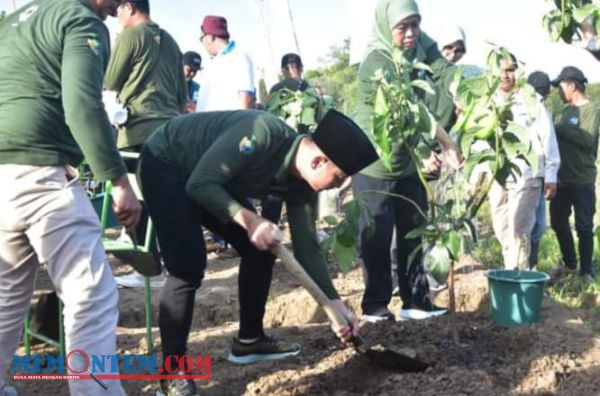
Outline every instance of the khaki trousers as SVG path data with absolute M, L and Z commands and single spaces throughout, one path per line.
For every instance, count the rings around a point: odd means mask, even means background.
M 67 352 L 80 348 L 90 355 L 111 355 L 116 353 L 116 327 L 118 316 L 118 294 L 111 270 L 106 261 L 98 218 L 72 168 L 19 165 L 0 165 L 0 387 L 9 368 L 21 336 L 24 317 L 29 307 L 35 284 L 36 273 L 41 263 L 45 263 L 52 282 L 64 305 L 63 311 Z M 110 390 L 105 391 L 93 381 L 82 380 L 69 382 L 70 393 L 74 396 L 124 395 L 124 391 L 119 381 L 105 381 Z M 81 370 L 83 358 L 75 353 L 68 363 L 71 368 Z
M 518 184 L 508 184 L 504 186 L 494 182 L 489 193 L 489 199 L 494 232 L 502 247 L 504 265 L 505 269 L 513 269 L 517 267 L 519 256 L 525 252 L 519 252 L 520 246 L 520 238 L 525 234 L 529 242 L 536 218 L 536 212 L 542 187 L 542 178 L 532 178 Z

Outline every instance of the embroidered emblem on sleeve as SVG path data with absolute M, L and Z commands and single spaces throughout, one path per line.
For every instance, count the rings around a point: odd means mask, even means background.
M 95 55 L 99 56 L 102 50 L 102 45 L 98 39 L 94 37 L 88 37 L 87 39 L 87 43 L 90 48 Z
M 255 146 L 256 138 L 253 134 L 250 138 L 247 134 L 241 140 L 239 144 L 239 149 L 242 154 L 250 154 L 254 152 L 255 150 Z

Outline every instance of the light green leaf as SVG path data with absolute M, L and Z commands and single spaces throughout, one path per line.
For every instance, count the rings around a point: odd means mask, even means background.
M 308 107 L 308 108 L 304 107 L 302 111 L 300 122 L 301 123 L 309 126 L 317 124 L 316 115 L 316 110 L 313 108 Z
M 328 216 L 323 217 L 323 219 L 328 225 L 333 226 L 337 226 L 339 223 L 338 218 L 332 215 L 328 215 Z
M 435 139 L 437 132 L 437 122 L 429 110 L 422 102 L 418 102 L 418 111 L 420 122 L 418 126 L 418 129 L 424 132 L 428 133 L 431 139 Z
M 347 246 L 339 242 L 338 235 L 335 235 L 332 247 L 333 253 L 340 268 L 343 273 L 348 273 L 352 269 L 355 257 L 355 250 L 354 246 Z
M 377 89 L 375 97 L 374 106 L 374 115 L 380 115 L 387 116 L 390 110 L 388 104 L 384 88 L 381 84 Z
M 458 260 L 460 254 L 462 243 L 462 238 L 460 234 L 455 230 L 451 230 L 447 235 L 447 240 L 445 245 L 449 252 L 452 260 Z
M 435 92 L 431 86 L 428 82 L 424 80 L 417 79 L 410 82 L 411 86 L 415 87 L 422 90 L 428 94 L 433 95 L 435 95 Z
M 430 66 L 422 62 L 414 61 L 412 65 L 412 68 L 426 71 L 430 73 L 434 73 L 433 72 Z
M 530 140 L 529 135 L 527 130 L 518 124 L 512 121 L 509 121 L 505 131 L 514 134 L 519 140 L 521 142 L 525 144 L 529 144 Z
M 424 254 L 424 267 L 438 283 L 443 284 L 447 282 L 448 275 L 450 271 L 451 261 L 448 249 L 439 241 L 437 241 L 434 246 L 426 250 Z
M 583 5 L 582 7 L 576 8 L 573 11 L 573 16 L 576 21 L 576 22 L 580 23 L 591 14 L 599 10 L 600 10 L 600 6 L 596 4 L 591 3 L 589 4 Z

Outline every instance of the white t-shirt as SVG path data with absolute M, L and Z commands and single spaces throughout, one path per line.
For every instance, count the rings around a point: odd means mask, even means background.
M 251 59 L 246 53 L 236 47 L 233 40 L 224 51 L 208 61 L 202 76 L 196 110 L 198 112 L 208 111 L 237 110 L 242 108 L 239 96 L 240 91 L 246 92 L 254 94 L 255 90 L 253 66 Z

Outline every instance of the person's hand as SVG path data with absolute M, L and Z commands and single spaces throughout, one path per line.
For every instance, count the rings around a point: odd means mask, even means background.
M 265 251 L 269 250 L 281 242 L 281 233 L 277 225 L 257 215 L 256 218 L 251 221 L 247 230 L 250 241 L 256 246 L 258 250 Z
M 556 183 L 550 183 L 546 182 L 548 183 L 544 183 L 544 195 L 547 201 L 551 199 L 555 196 L 557 187 Z
M 187 113 L 195 113 L 197 104 L 196 101 L 190 100 L 189 99 L 186 105 L 186 109 L 185 109 Z
M 431 151 L 431 155 L 426 159 L 422 161 L 423 165 L 423 171 L 428 174 L 431 174 L 440 170 L 442 163 L 442 158 L 439 154 L 434 151 Z
M 461 153 L 459 148 L 454 144 L 444 147 L 444 161 L 451 167 L 456 170 L 458 170 L 462 167 L 463 161 L 463 157 Z
M 112 207 L 117 219 L 126 229 L 128 233 L 134 233 L 142 212 L 142 207 L 132 188 L 126 175 L 112 181 L 113 186 L 111 195 L 112 197 Z
M 336 299 L 331 301 L 331 306 L 335 309 L 345 317 L 349 324 L 349 325 L 342 327 L 338 327 L 334 324 L 330 325 L 332 329 L 338 338 L 346 345 L 352 345 L 352 339 L 359 334 L 360 325 L 358 320 L 356 317 L 346 306 L 340 299 Z

